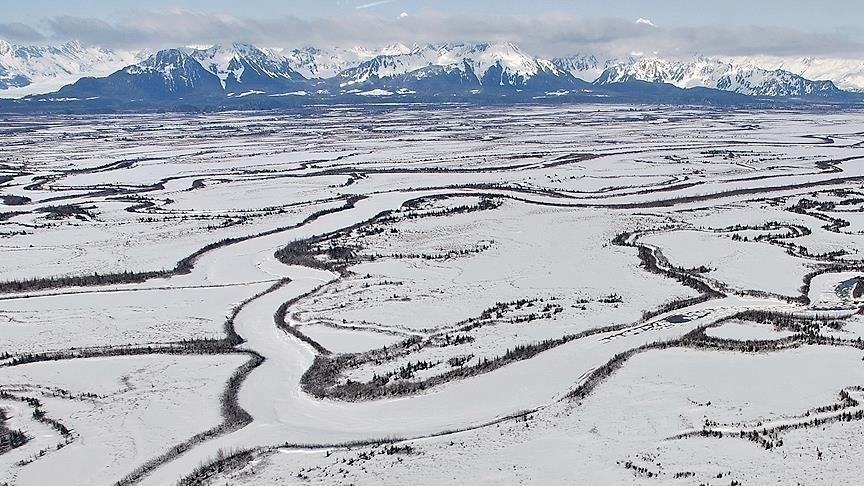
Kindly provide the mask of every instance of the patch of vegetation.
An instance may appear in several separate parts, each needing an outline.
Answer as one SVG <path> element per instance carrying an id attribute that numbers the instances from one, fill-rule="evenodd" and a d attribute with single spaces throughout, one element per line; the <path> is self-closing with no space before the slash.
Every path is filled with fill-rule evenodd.
<path id="1" fill-rule="evenodd" d="M 5 424 L 8 421 L 8 417 L 5 409 L 0 408 L 0 454 L 3 454 L 9 451 L 25 444 L 29 440 L 25 433 L 20 430 L 7 428 Z"/>
<path id="2" fill-rule="evenodd" d="M 14 195 L 4 195 L 0 196 L 4 205 L 11 206 L 24 205 L 28 204 L 33 201 L 29 197 Z"/>
<path id="3" fill-rule="evenodd" d="M 45 213 L 47 218 L 56 220 L 70 218 L 75 218 L 83 221 L 95 219 L 95 215 L 90 209 L 74 204 L 66 204 L 68 205 L 52 206 L 47 206 L 38 208 L 34 211 L 41 213 Z"/>

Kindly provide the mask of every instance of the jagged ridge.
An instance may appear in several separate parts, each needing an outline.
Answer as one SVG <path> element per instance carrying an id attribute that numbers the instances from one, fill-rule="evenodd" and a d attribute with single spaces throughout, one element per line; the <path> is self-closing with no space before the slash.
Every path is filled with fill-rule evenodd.
<path id="1" fill-rule="evenodd" d="M 614 96 L 651 101 L 670 98 L 674 101 L 710 98 L 725 99 L 714 90 L 754 97 L 846 100 L 850 96 L 830 81 L 814 81 L 781 69 L 766 70 L 740 61 L 726 61 L 701 57 L 688 61 L 639 56 L 616 60 L 591 53 L 548 60 L 527 54 L 511 42 L 412 45 L 394 44 L 379 50 L 362 49 L 264 49 L 248 44 L 163 50 L 102 78 L 86 77 L 49 95 L 29 98 L 43 100 L 114 99 L 125 102 L 133 100 L 186 100 L 196 98 L 217 99 L 252 95 L 270 97 L 294 95 L 327 97 L 342 96 L 412 96 L 430 99 L 458 96 L 510 94 L 525 97 L 578 96 Z M 11 71 L 0 66 L 0 79 L 8 79 L 7 84 L 27 82 Z M 0 43 L 0 59 L 10 56 L 11 45 Z M 73 43 L 66 49 L 71 55 L 87 50 Z M 25 50 L 17 49 L 15 57 L 26 57 Z M 680 94 L 679 88 L 693 91 Z"/>

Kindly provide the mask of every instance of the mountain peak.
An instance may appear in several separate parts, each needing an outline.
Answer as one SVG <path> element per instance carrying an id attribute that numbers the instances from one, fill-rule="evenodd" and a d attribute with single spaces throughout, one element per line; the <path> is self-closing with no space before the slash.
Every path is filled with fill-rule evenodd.
<path id="1" fill-rule="evenodd" d="M 147 71 L 158 71 L 167 72 L 183 68 L 192 60 L 190 56 L 178 48 L 171 48 L 158 51 L 139 63 L 129 66 L 125 69 L 127 73 L 134 74 Z"/>
<path id="2" fill-rule="evenodd" d="M 292 69 L 289 60 L 285 57 L 270 50 L 263 50 L 251 44 L 236 42 L 227 47 L 216 46 L 203 50 L 191 50 L 188 54 L 207 70 L 218 77 L 226 90 L 238 91 L 260 90 L 264 88 L 277 86 L 285 83 L 304 80 L 303 76 Z"/>
<path id="3" fill-rule="evenodd" d="M 643 83 L 671 85 L 677 89 L 704 88 L 760 97 L 832 97 L 845 95 L 832 81 L 814 81 L 800 73 L 824 73 L 838 65 L 858 70 L 839 79 L 849 84 L 859 82 L 864 88 L 864 63 L 852 64 L 808 58 L 770 62 L 760 58 L 721 59 L 696 55 L 671 59 L 654 53 L 615 57 L 598 53 L 584 53 L 551 59 L 531 55 L 507 40 L 482 43 L 390 44 L 383 47 L 264 49 L 243 41 L 220 45 L 165 49 L 141 58 L 142 53 L 118 53 L 73 42 L 53 47 L 19 46 L 0 40 L 0 93 L 28 86 L 41 76 L 77 80 L 87 74 L 108 75 L 109 81 L 88 81 L 63 92 L 99 97 L 99 88 L 120 94 L 123 90 L 158 97 L 202 95 L 225 98 L 257 95 L 336 96 L 358 92 L 389 93 L 416 93 L 420 96 L 460 96 L 487 92 L 545 96 L 549 93 L 589 93 L 630 82 L 631 86 L 617 90 L 638 90 L 638 82 L 644 89 L 667 93 L 673 88 L 649 87 Z"/>
<path id="4" fill-rule="evenodd" d="M 395 43 L 385 46 L 381 51 L 381 55 L 391 55 L 389 56 L 409 54 L 415 50 L 408 47 L 401 43 Z M 417 46 L 415 43 L 415 47 Z"/>
<path id="5" fill-rule="evenodd" d="M 5 55 L 9 55 L 14 49 L 14 45 L 2 39 L 0 39 L 0 55 L 5 56 Z"/>

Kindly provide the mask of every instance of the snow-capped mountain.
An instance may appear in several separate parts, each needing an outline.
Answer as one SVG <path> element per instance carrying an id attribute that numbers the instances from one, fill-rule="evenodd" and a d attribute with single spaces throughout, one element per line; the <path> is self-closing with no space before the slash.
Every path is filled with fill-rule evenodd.
<path id="1" fill-rule="evenodd" d="M 511 42 L 500 43 L 425 45 L 402 49 L 395 53 L 380 55 L 361 63 L 357 66 L 343 71 L 338 76 L 342 87 L 360 86 L 383 82 L 389 84 L 401 82 L 409 84 L 428 83 L 432 78 L 442 77 L 449 80 L 459 80 L 460 84 L 488 87 L 523 88 L 533 85 L 546 85 L 551 88 L 571 87 L 576 81 L 570 74 L 550 61 L 525 54 Z"/>
<path id="2" fill-rule="evenodd" d="M 787 71 L 779 70 L 771 71 L 744 64 L 738 64 L 706 58 L 698 58 L 689 62 L 662 59 L 657 57 L 640 57 L 617 61 L 609 61 L 603 71 L 593 83 L 601 85 L 637 80 L 658 83 L 667 83 L 682 88 L 704 87 L 734 92 L 751 96 L 786 97 L 830 96 L 838 94 L 840 90 L 830 81 L 812 81 Z"/>
<path id="3" fill-rule="evenodd" d="M 598 60 L 603 57 L 593 54 L 577 54 L 573 56 L 553 58 L 552 63 L 559 69 L 568 73 L 576 78 L 591 82 L 595 81 L 602 74 L 606 67 L 607 62 Z"/>
<path id="4" fill-rule="evenodd" d="M 841 90 L 830 80 L 814 80 L 780 68 L 764 69 L 755 60 L 696 57 L 681 59 L 636 55 L 618 58 L 596 52 L 551 59 L 534 56 L 507 42 L 489 43 L 460 43 L 413 45 L 392 44 L 379 49 L 260 48 L 243 42 L 202 48 L 187 47 L 163 50 L 109 74 L 84 75 L 125 58 L 97 48 L 86 48 L 74 43 L 55 48 L 21 49 L 2 43 L 0 54 L 17 59 L 44 59 L 64 53 L 64 59 L 82 57 L 73 68 L 57 71 L 56 64 L 47 63 L 43 73 L 33 71 L 42 64 L 31 60 L 26 81 L 22 70 L 0 69 L 0 78 L 8 86 L 24 84 L 34 76 L 63 75 L 80 79 L 52 93 L 25 97 L 25 101 L 96 100 L 119 107 L 131 102 L 160 103 L 181 101 L 190 107 L 203 100 L 208 105 L 247 105 L 263 107 L 278 106 L 297 102 L 339 100 L 350 102 L 383 97 L 396 97 L 431 102 L 444 99 L 487 99 L 516 98 L 527 100 L 550 98 L 588 101 L 607 100 L 696 103 L 748 103 L 748 99 L 759 98 L 860 102 L 864 97 Z M 826 64 L 812 58 L 795 66 L 813 72 L 826 72 L 839 63 Z M 855 84 L 864 71 L 864 64 L 846 64 L 845 84 Z"/>
<path id="5" fill-rule="evenodd" d="M 180 49 L 170 49 L 157 52 L 141 62 L 126 67 L 106 77 L 87 77 L 60 89 L 56 95 L 62 99 L 115 98 L 126 100 L 151 100 L 180 99 L 186 97 L 208 97 L 224 93 L 222 83 L 218 77 L 206 69 L 195 59 Z"/>
<path id="6" fill-rule="evenodd" d="M 118 51 L 94 47 L 86 47 L 77 42 L 70 42 L 56 46 L 29 46 L 12 44 L 0 39 L 0 96 L 23 96 L 28 94 L 52 91 L 75 81 L 84 76 L 105 76 L 125 66 L 137 62 L 147 56 L 144 52 L 134 51 Z"/>
<path id="7" fill-rule="evenodd" d="M 805 57 L 793 58 L 785 57 L 754 56 L 732 58 L 728 61 L 734 64 L 753 66 L 768 70 L 784 70 L 808 79 L 823 79 L 830 80 L 841 89 L 854 92 L 864 92 L 864 60 L 860 59 L 827 58 Z"/>
<path id="8" fill-rule="evenodd" d="M 298 72 L 308 79 L 323 79 L 332 78 L 346 70 L 378 56 L 405 54 L 411 51 L 409 47 L 396 43 L 377 50 L 363 47 L 356 47 L 348 49 L 337 47 L 329 48 L 307 47 L 290 50 L 286 50 L 283 54 L 288 60 L 291 68 Z"/>
<path id="9" fill-rule="evenodd" d="M 209 71 L 218 77 L 226 91 L 233 92 L 247 92 L 251 90 L 265 90 L 274 88 L 279 89 L 287 87 L 294 83 L 306 81 L 304 77 L 299 73 L 292 69 L 288 59 L 275 51 L 271 50 L 260 49 L 249 44 L 235 43 L 229 46 L 214 46 L 204 49 L 188 49 L 187 53 Z"/>

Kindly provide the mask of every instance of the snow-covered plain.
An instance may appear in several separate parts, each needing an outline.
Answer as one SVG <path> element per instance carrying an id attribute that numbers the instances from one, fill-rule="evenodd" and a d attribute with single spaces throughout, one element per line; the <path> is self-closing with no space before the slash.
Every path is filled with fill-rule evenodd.
<path id="1" fill-rule="evenodd" d="M 67 481 L 106 484 L 119 480 L 132 469 L 174 444 L 181 442 L 201 431 L 217 425 L 220 421 L 218 398 L 224 382 L 245 359 L 237 356 L 186 356 L 151 355 L 139 357 L 98 358 L 65 361 L 61 366 L 51 362 L 36 363 L 1 369 L 4 389 L 24 388 L 21 395 L 39 397 L 47 414 L 60 420 L 74 431 L 74 439 L 63 448 L 54 450 L 60 438 L 33 433 L 37 451 L 13 451 L 0 457 L 3 474 L 0 480 L 15 484 L 54 484 Z M 85 393 L 93 395 L 81 398 L 55 397 L 49 392 L 53 389 L 61 389 L 74 395 Z M 16 461 L 34 459 L 30 463 L 18 467 Z"/>
<path id="2" fill-rule="evenodd" d="M 577 404 L 558 401 L 525 418 L 446 436 L 401 442 L 397 451 L 380 446 L 332 448 L 316 452 L 284 447 L 264 453 L 238 471 L 226 473 L 210 484 L 227 485 L 286 484 L 486 484 L 692 484 L 729 485 L 733 480 L 743 484 L 834 484 L 838 481 L 857 482 L 857 456 L 861 451 L 861 422 L 831 424 L 824 429 L 800 429 L 789 432 L 789 443 L 769 451 L 739 437 L 671 439 L 688 428 L 701 428 L 705 420 L 733 423 L 797 415 L 813 408 L 837 402 L 837 395 L 849 380 L 863 380 L 859 351 L 807 347 L 800 349 L 763 355 L 685 350 L 667 350 L 638 355 L 590 397 Z M 841 377 L 831 371 L 839 367 L 850 368 Z M 824 461 L 816 459 L 818 447 L 825 454 Z M 805 389 L 799 385 L 803 379 L 810 383 Z"/>
<path id="3" fill-rule="evenodd" d="M 864 271 L 859 253 L 864 195 L 864 117 L 858 114 L 615 107 L 424 108 L 322 108 L 313 112 L 34 118 L 10 117 L 1 121 L 0 174 L 0 392 L 5 428 L 24 432 L 29 442 L 0 456 L 0 480 L 15 484 L 189 484 L 461 484 L 470 479 L 482 484 L 756 484 L 774 474 L 782 484 L 813 476 L 819 485 L 850 477 L 856 450 L 840 450 L 860 437 L 861 317 Z"/>

